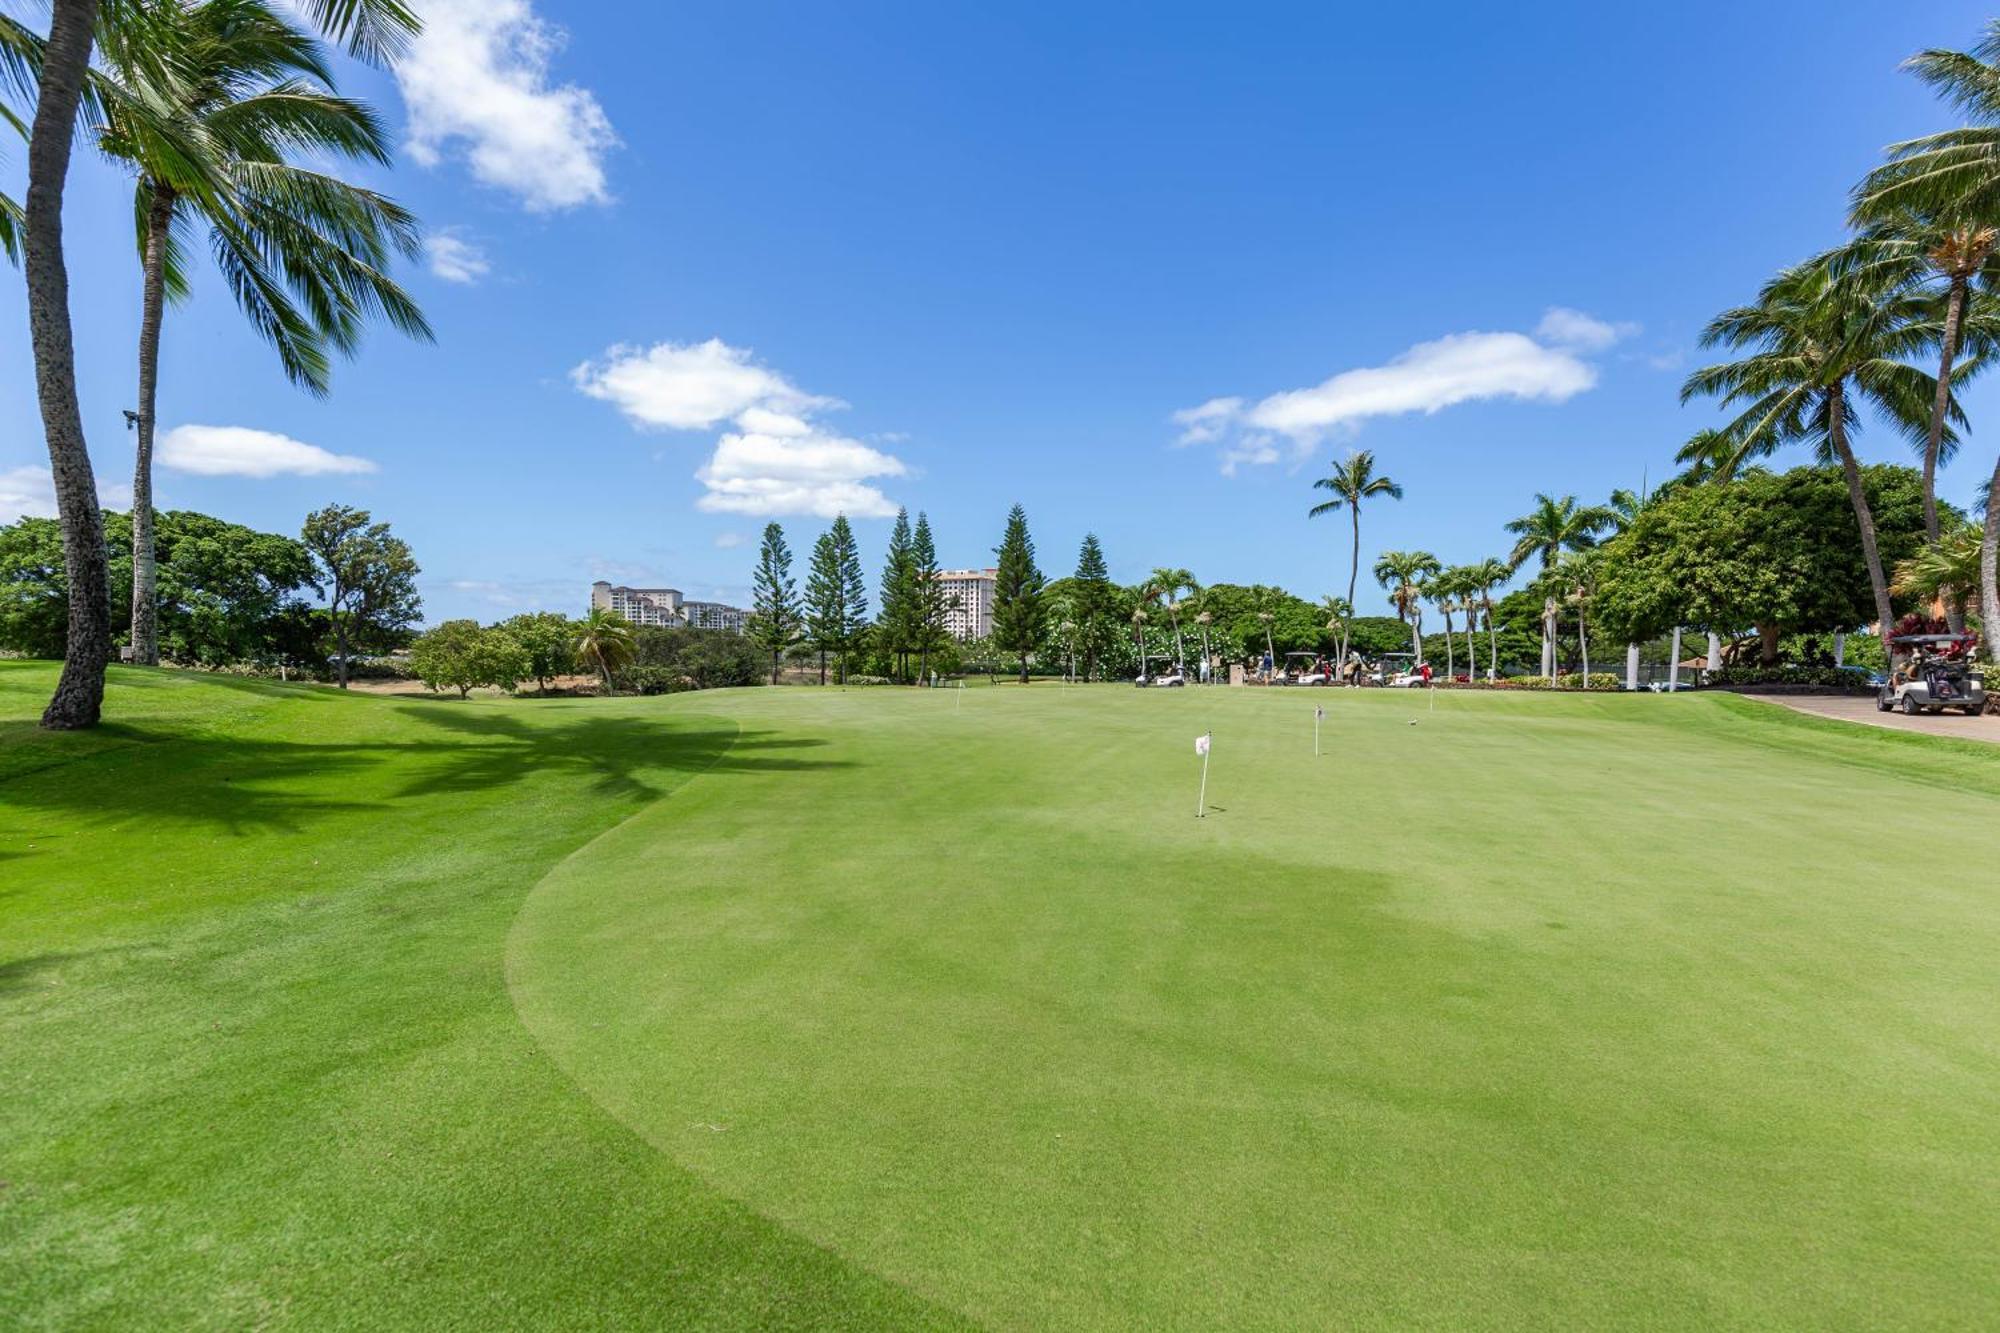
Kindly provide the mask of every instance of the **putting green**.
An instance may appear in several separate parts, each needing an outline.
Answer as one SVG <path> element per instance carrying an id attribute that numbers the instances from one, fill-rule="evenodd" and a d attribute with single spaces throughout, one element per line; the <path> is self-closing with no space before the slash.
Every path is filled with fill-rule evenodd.
<path id="1" fill-rule="evenodd" d="M 1383 692 L 1070 690 L 1043 686 L 951 692 L 777 690 L 702 697 L 742 729 L 717 766 L 567 857 L 529 896 L 508 939 L 508 984 L 528 1029 L 592 1098 L 655 1146 L 746 1206 L 921 1296 L 986 1322 L 1016 1327 L 1713 1324 L 1970 1325 L 2000 1320 L 2000 1049 L 1992 973 L 2000 936 L 1991 869 L 2000 850 L 2000 756 L 1812 722 L 1733 698 L 1441 696 L 1433 716 L 1422 697 Z M 1195 820 L 1196 733 L 1214 730 L 1209 818 Z M 1311 710 L 1326 705 L 1326 756 L 1311 756 Z"/>

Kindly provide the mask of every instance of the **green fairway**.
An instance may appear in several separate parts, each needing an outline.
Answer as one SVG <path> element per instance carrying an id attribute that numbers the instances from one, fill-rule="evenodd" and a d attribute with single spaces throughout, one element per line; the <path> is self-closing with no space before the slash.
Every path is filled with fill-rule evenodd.
<path id="1" fill-rule="evenodd" d="M 32 1325 L 1122 1327 L 1989 1325 L 2000 1318 L 2000 1006 L 1994 998 L 2000 750 L 1818 723 L 1733 697 L 1462 695 L 1223 689 L 748 690 L 617 701 L 397 701 L 160 673 L 118 672 L 101 733 L 51 737 L 30 726 L 53 669 L 0 662 L 0 1285 L 12 1319 Z M 1213 730 L 1208 817 L 1197 821 L 1195 735 Z M 1327 707 L 1323 757 L 1312 757 L 1313 706 Z"/>

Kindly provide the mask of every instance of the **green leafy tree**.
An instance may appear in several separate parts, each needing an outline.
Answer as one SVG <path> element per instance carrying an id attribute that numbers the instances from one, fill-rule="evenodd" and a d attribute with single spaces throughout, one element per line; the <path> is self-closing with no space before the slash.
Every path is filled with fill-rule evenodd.
<path id="1" fill-rule="evenodd" d="M 993 609 L 993 640 L 1003 650 L 1019 655 L 1019 682 L 1026 684 L 1029 678 L 1029 660 L 1043 630 L 1043 577 L 1035 563 L 1035 554 L 1024 509 L 1017 503 L 1010 511 L 1000 546 L 996 550 L 998 560 Z"/>
<path id="2" fill-rule="evenodd" d="M 526 667 L 520 678 L 536 680 L 538 692 L 546 693 L 554 677 L 572 669 L 575 659 L 576 622 L 558 612 L 534 612 L 515 616 L 504 622 L 502 627 L 526 653 Z"/>
<path id="3" fill-rule="evenodd" d="M 1331 498 L 1310 508 L 1308 517 L 1317 517 L 1345 510 L 1350 514 L 1352 534 L 1350 574 L 1346 597 L 1349 606 L 1353 607 L 1358 577 L 1360 542 L 1360 509 L 1364 501 L 1377 495 L 1399 500 L 1404 496 L 1402 487 L 1387 477 L 1376 475 L 1374 455 L 1369 451 L 1353 451 L 1326 476 L 1314 480 L 1314 488 L 1332 493 Z M 1349 654 L 1349 644 L 1344 633 L 1337 650 L 1337 660 L 1344 664 Z"/>
<path id="4" fill-rule="evenodd" d="M 1413 649 L 1420 663 L 1423 651 L 1421 631 L 1423 583 L 1440 572 L 1441 566 L 1436 557 L 1428 552 L 1387 551 L 1382 553 L 1374 565 L 1373 574 L 1378 583 L 1389 592 L 1391 602 L 1400 619 L 1408 624 Z"/>
<path id="5" fill-rule="evenodd" d="M 614 675 L 633 659 L 635 648 L 635 628 L 622 616 L 604 607 L 592 607 L 583 619 L 575 624 L 576 634 L 571 646 L 573 660 L 580 669 L 593 671 L 598 675 L 606 693 L 611 693 Z"/>
<path id="6" fill-rule="evenodd" d="M 753 577 L 753 602 L 747 637 L 770 655 L 772 684 L 778 684 L 783 655 L 799 637 L 802 626 L 800 606 L 791 570 L 791 555 L 780 525 L 774 522 L 766 525 L 762 537 L 758 564 Z"/>
<path id="7" fill-rule="evenodd" d="M 308 515 L 303 526 L 303 541 L 314 562 L 313 585 L 326 602 L 335 642 L 339 686 L 347 689 L 351 648 L 357 644 L 380 643 L 418 622 L 422 604 L 414 582 L 420 570 L 407 544 L 393 535 L 387 523 L 374 523 L 368 511 L 335 504 Z"/>
<path id="8" fill-rule="evenodd" d="M 847 520 L 842 516 L 835 519 L 832 531 L 838 562 L 845 629 L 839 647 L 839 679 L 846 683 L 849 655 L 862 645 L 868 622 L 868 602 L 858 543 Z"/>
<path id="9" fill-rule="evenodd" d="M 473 688 L 494 686 L 511 693 L 520 681 L 532 674 L 528 650 L 503 627 L 481 627 L 475 620 L 450 620 L 418 636 L 411 647 L 411 665 L 420 680 L 431 690 L 456 689 L 463 699 Z"/>
<path id="10" fill-rule="evenodd" d="M 1765 664 L 1775 663 L 1781 642 L 1788 634 L 1852 629 L 1874 617 L 1874 599 L 1842 470 L 1823 465 L 1778 473 L 1748 469 L 1729 485 L 1687 488 L 1650 504 L 1628 531 L 1605 545 L 1592 599 L 1599 628 L 1642 643 L 1670 632 L 1675 626 L 1756 627 Z M 1898 560 L 1916 556 L 1924 547 L 1921 474 L 1908 467 L 1877 465 L 1863 469 L 1863 480 L 1885 553 Z"/>
<path id="11" fill-rule="evenodd" d="M 41 723 L 52 730 L 95 726 L 101 714 L 104 674 L 110 650 L 109 574 L 102 522 L 76 388 L 75 358 L 62 230 L 63 202 L 78 113 L 89 78 L 93 45 L 101 24 L 112 35 L 144 22 L 148 7 L 127 3 L 100 5 L 99 0 L 53 0 L 48 35 L 33 61 L 36 97 L 28 150 L 28 190 L 18 229 L 30 312 L 30 344 L 64 543 L 69 615 L 63 671 Z M 322 30 L 364 58 L 380 59 L 393 54 L 419 23 L 403 0 L 301 0 L 301 11 Z"/>
<path id="12" fill-rule="evenodd" d="M 352 352 L 367 318 L 380 316 L 412 336 L 428 340 L 432 332 L 416 304 L 385 272 L 392 253 L 415 257 L 421 239 L 414 219 L 397 205 L 330 172 L 341 159 L 387 165 L 387 134 L 367 106 L 332 94 L 332 73 L 318 46 L 265 0 L 204 0 L 154 6 L 144 41 L 106 43 L 106 73 L 127 95 L 105 98 L 98 146 L 135 175 L 142 280 L 133 512 L 135 516 L 131 637 L 134 661 L 157 663 L 151 476 L 163 308 L 191 293 L 186 234 L 196 224 L 206 231 L 215 260 L 250 325 L 275 347 L 287 377 L 316 394 L 327 393 L 330 351 Z M 150 131 L 159 107 L 183 130 L 169 140 Z"/>

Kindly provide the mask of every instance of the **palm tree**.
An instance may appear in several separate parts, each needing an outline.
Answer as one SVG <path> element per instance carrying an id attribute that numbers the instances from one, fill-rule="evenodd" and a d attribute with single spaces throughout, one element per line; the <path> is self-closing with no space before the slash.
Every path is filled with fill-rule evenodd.
<path id="1" fill-rule="evenodd" d="M 1347 592 L 1348 605 L 1353 606 L 1358 575 L 1360 540 L 1359 517 L 1362 501 L 1372 496 L 1383 495 L 1399 500 L 1404 496 L 1402 487 L 1387 477 L 1374 475 L 1374 455 L 1369 451 L 1353 451 L 1325 477 L 1314 480 L 1313 487 L 1333 493 L 1331 498 L 1309 509 L 1309 517 L 1316 517 L 1346 509 L 1350 513 L 1352 528 L 1350 576 Z M 1339 649 L 1341 663 L 1345 663 L 1349 650 L 1348 627 L 1343 624 Z"/>
<path id="2" fill-rule="evenodd" d="M 1205 668 L 1212 664 L 1210 632 L 1214 617 L 1210 611 L 1204 609 L 1197 613 L 1194 619 L 1200 630 L 1202 647 L 1202 661 Z"/>
<path id="3" fill-rule="evenodd" d="M 1455 586 L 1447 571 L 1442 571 L 1426 581 L 1420 591 L 1437 607 L 1444 622 L 1447 653 L 1447 677 L 1455 676 L 1455 633 L 1453 618 L 1458 609 Z"/>
<path id="4" fill-rule="evenodd" d="M 1141 678 L 1148 676 L 1144 628 L 1150 617 L 1143 605 L 1134 609 L 1131 619 L 1134 630 L 1136 652 L 1138 660 L 1138 673 Z"/>
<path id="5" fill-rule="evenodd" d="M 366 317 L 379 314 L 410 336 L 428 340 L 432 331 L 415 304 L 384 271 L 393 251 L 414 258 L 421 242 L 414 217 L 381 195 L 285 160 L 292 155 L 388 164 L 387 136 L 371 109 L 330 93 L 331 75 L 320 49 L 264 0 L 204 0 L 162 7 L 149 39 L 172 47 L 175 69 L 168 81 L 127 45 L 107 44 L 105 62 L 128 96 L 107 100 L 99 147 L 135 172 L 143 276 L 133 513 L 132 655 L 135 663 L 158 664 L 156 590 L 151 483 L 159 352 L 164 304 L 189 295 L 188 257 L 180 243 L 190 221 L 205 224 L 217 262 L 248 320 L 276 349 L 287 377 L 317 396 L 328 392 L 329 350 L 353 352 Z M 169 106 L 203 157 L 194 190 L 181 188 L 191 173 L 177 144 L 168 150 L 125 110 L 138 103 Z M 223 192 L 197 188 L 206 178 L 226 182 Z"/>
<path id="6" fill-rule="evenodd" d="M 139 22 L 144 8 L 124 0 L 101 6 L 98 0 L 53 0 L 49 32 L 36 61 L 36 100 L 28 151 L 28 189 L 19 229 L 30 316 L 30 341 L 64 544 L 69 623 L 62 674 L 40 722 L 49 729 L 92 727 L 99 719 L 110 640 L 108 569 L 101 518 L 76 389 L 74 344 L 63 245 L 62 208 L 79 104 L 83 101 L 100 16 L 107 31 Z M 419 23 L 403 0 L 299 0 L 304 15 L 358 56 L 380 60 L 393 55 Z"/>
<path id="7" fill-rule="evenodd" d="M 1762 289 L 1755 304 L 1726 311 L 1708 326 L 1702 343 L 1747 351 L 1742 358 L 1696 370 L 1683 385 L 1682 400 L 1709 395 L 1742 410 L 1725 429 L 1737 447 L 1724 472 L 1793 442 L 1812 445 L 1822 463 L 1837 462 L 1842 469 L 1857 520 L 1879 621 L 1885 629 L 1894 623 L 1889 587 L 1879 554 L 1875 521 L 1850 439 L 1858 426 L 1856 408 L 1870 404 L 1912 440 L 1923 441 L 1937 381 L 1902 358 L 1932 343 L 1939 333 L 1928 296 L 1905 286 L 1880 287 L 1877 270 L 1824 255 L 1783 271 Z M 1964 421 L 1954 401 L 1947 408 L 1954 421 Z"/>
<path id="8" fill-rule="evenodd" d="M 1345 599 L 1334 595 L 1327 595 L 1321 599 L 1320 608 L 1328 615 L 1323 629 L 1337 637 L 1346 630 L 1352 615 L 1352 605 Z M 1345 679 L 1345 658 L 1336 658 L 1334 669 L 1336 682 Z"/>
<path id="9" fill-rule="evenodd" d="M 1581 687 L 1589 689 L 1590 665 L 1587 631 L 1587 608 L 1595 596 L 1601 567 L 1602 552 L 1593 548 L 1565 553 L 1552 573 L 1559 580 L 1556 592 L 1573 606 L 1576 612 L 1581 664 Z"/>
<path id="10" fill-rule="evenodd" d="M 1513 570 L 1506 562 L 1491 557 L 1474 565 L 1466 567 L 1467 577 L 1484 618 L 1489 639 L 1489 679 L 1497 677 L 1497 631 L 1491 594 L 1512 576 Z"/>
<path id="11" fill-rule="evenodd" d="M 1983 537 L 1982 527 L 1969 523 L 1956 523 L 1934 544 L 1928 545 L 1896 566 L 1892 583 L 1893 591 L 1924 604 L 1941 601 L 1961 622 L 1966 603 L 1979 594 Z"/>
<path id="12" fill-rule="evenodd" d="M 1560 553 L 1583 550 L 1595 545 L 1600 534 L 1615 522 L 1610 510 L 1595 506 L 1579 506 L 1573 494 L 1557 498 L 1537 492 L 1535 508 L 1529 513 L 1507 523 L 1504 528 L 1518 538 L 1510 556 L 1511 570 L 1517 570 L 1530 559 L 1538 556 L 1544 573 L 1552 569 Z M 1556 673 L 1555 652 L 1558 602 L 1552 595 L 1545 598 L 1542 622 L 1542 675 L 1553 678 Z"/>
<path id="13" fill-rule="evenodd" d="M 580 623 L 573 644 L 573 654 L 579 667 L 597 671 L 608 695 L 611 691 L 613 672 L 631 660 L 635 649 L 635 637 L 631 623 L 616 613 L 601 607 L 593 607 Z"/>
<path id="14" fill-rule="evenodd" d="M 1415 661 L 1420 666 L 1423 660 L 1421 637 L 1422 583 L 1441 569 L 1436 557 L 1427 552 L 1386 551 L 1382 553 L 1373 567 L 1373 575 L 1379 584 L 1389 591 L 1391 600 L 1399 616 L 1411 628 Z"/>
<path id="15" fill-rule="evenodd" d="M 1184 674 L 1184 647 L 1178 615 L 1182 605 L 1181 594 L 1198 592 L 1199 588 L 1189 570 L 1170 568 L 1156 568 L 1149 576 L 1144 586 L 1150 593 L 1148 600 L 1157 599 L 1169 613 L 1175 640 L 1177 668 Z"/>

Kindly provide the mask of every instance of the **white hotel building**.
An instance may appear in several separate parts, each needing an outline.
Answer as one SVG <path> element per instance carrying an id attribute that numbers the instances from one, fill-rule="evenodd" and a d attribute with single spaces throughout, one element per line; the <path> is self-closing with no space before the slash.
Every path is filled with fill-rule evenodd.
<path id="1" fill-rule="evenodd" d="M 959 640 L 982 639 L 991 636 L 994 592 L 997 578 L 997 567 L 977 570 L 942 570 L 936 576 L 946 595 L 948 605 L 945 615 L 946 631 Z"/>
<path id="2" fill-rule="evenodd" d="M 668 588 L 632 588 L 599 580 L 591 586 L 591 606 L 618 614 L 636 626 L 679 628 L 721 629 L 741 633 L 745 629 L 749 612 L 721 603 L 685 600 L 680 590 Z"/>

